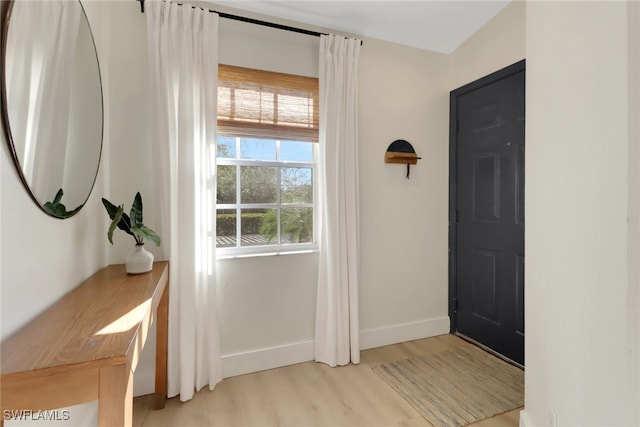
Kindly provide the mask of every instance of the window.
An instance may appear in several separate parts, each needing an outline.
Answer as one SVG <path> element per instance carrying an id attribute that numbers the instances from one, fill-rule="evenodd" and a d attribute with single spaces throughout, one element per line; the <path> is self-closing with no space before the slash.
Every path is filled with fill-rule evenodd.
<path id="1" fill-rule="evenodd" d="M 218 102 L 216 244 L 222 254 L 292 251 L 314 248 L 314 185 L 316 144 L 318 137 L 318 80 L 312 78 L 220 65 L 219 72 Z"/>

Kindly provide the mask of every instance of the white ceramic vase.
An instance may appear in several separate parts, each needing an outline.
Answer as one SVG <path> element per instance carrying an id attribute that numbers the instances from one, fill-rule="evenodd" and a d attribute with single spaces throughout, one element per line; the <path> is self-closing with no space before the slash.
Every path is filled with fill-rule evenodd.
<path id="1" fill-rule="evenodd" d="M 130 274 L 139 274 L 148 272 L 152 270 L 154 258 L 153 254 L 145 250 L 144 244 L 140 245 L 136 245 L 134 251 L 126 257 L 125 262 L 126 268 L 126 272 Z"/>

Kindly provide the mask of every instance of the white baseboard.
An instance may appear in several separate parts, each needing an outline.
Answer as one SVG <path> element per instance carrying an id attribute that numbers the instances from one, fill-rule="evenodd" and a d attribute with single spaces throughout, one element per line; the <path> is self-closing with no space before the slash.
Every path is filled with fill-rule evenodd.
<path id="1" fill-rule="evenodd" d="M 447 316 L 438 318 L 424 320 L 385 327 L 361 331 L 360 336 L 360 347 L 362 350 L 430 337 L 449 333 L 450 327 L 450 318 Z"/>
<path id="2" fill-rule="evenodd" d="M 280 346 L 267 348 L 232 354 L 222 355 L 222 377 L 225 378 L 280 367 L 314 360 L 315 355 L 314 346 L 314 341 L 304 341 Z"/>
<path id="3" fill-rule="evenodd" d="M 137 369 L 134 374 L 133 391 L 134 398 L 135 397 L 151 394 L 155 393 L 155 366 L 152 366 L 150 369 L 146 370 Z"/>
<path id="4" fill-rule="evenodd" d="M 314 340 L 300 342 L 231 354 L 222 355 L 222 376 L 225 378 L 315 360 Z M 448 317 L 437 318 L 360 331 L 360 346 L 363 350 L 445 334 L 449 332 L 450 323 Z M 155 376 L 153 368 L 143 371 L 136 371 L 133 391 L 135 397 L 154 393 Z"/>
<path id="5" fill-rule="evenodd" d="M 222 376 L 225 378 L 314 360 L 315 356 L 314 341 L 310 340 L 280 346 L 254 350 L 238 353 L 222 355 Z M 360 346 L 362 350 L 445 334 L 449 333 L 450 322 L 448 316 L 426 320 L 361 331 L 360 336 Z"/>
<path id="6" fill-rule="evenodd" d="M 526 411 L 524 408 L 519 414 L 519 427 L 533 427 L 533 425 L 530 421 Z"/>

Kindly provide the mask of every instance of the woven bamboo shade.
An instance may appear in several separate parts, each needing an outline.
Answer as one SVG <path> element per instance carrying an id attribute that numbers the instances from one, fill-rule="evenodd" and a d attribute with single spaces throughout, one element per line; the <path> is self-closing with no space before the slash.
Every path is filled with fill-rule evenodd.
<path id="1" fill-rule="evenodd" d="M 319 138 L 318 122 L 319 108 L 319 98 L 318 79 L 314 78 L 219 64 L 218 82 L 218 134 L 244 137 L 317 142 Z"/>

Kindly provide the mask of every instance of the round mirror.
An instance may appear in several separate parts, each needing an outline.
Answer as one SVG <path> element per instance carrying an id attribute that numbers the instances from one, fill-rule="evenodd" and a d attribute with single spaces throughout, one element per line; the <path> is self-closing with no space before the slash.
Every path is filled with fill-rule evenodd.
<path id="1" fill-rule="evenodd" d="M 101 79 L 94 41 L 84 9 L 79 1 L 57 0 L 16 0 L 9 3 L 3 30 L 2 108 L 6 134 L 20 176 L 33 200 L 48 214 L 60 218 L 67 218 L 77 213 L 88 199 L 96 178 L 101 154 L 103 127 L 103 109 Z"/>

